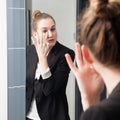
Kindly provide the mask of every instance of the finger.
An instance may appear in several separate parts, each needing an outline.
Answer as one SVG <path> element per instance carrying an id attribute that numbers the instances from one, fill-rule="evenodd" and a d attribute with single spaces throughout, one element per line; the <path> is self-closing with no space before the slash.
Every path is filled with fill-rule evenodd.
<path id="1" fill-rule="evenodd" d="M 43 42 L 43 33 L 41 31 L 40 36 L 39 43 L 41 46 L 42 48 Z"/>
<path id="2" fill-rule="evenodd" d="M 50 47 L 49 43 L 46 43 L 46 49 L 45 47 L 46 52 L 46 56 L 47 55 L 50 49 Z"/>
<path id="3" fill-rule="evenodd" d="M 42 33 L 41 38 L 40 44 L 42 45 L 42 50 L 43 48 L 44 52 L 46 52 L 46 48 L 47 44 L 46 46 L 47 33 Z"/>
<path id="4" fill-rule="evenodd" d="M 83 59 L 81 49 L 80 43 L 79 45 L 78 41 L 75 45 L 75 52 L 76 60 L 79 70 L 83 65 Z"/>
<path id="5" fill-rule="evenodd" d="M 46 43 L 47 35 L 47 31 L 46 33 L 42 33 L 42 43 Z"/>
<path id="6" fill-rule="evenodd" d="M 46 44 L 44 42 L 42 45 L 42 50 L 45 55 L 46 53 Z"/>
<path id="7" fill-rule="evenodd" d="M 66 56 L 65 57 L 69 66 L 73 73 L 75 73 L 76 70 L 77 72 L 77 68 L 73 62 L 72 59 L 68 53 L 64 55 Z"/>
<path id="8" fill-rule="evenodd" d="M 31 38 L 32 42 L 36 47 L 37 43 L 36 39 L 32 36 Z"/>
<path id="9" fill-rule="evenodd" d="M 48 35 L 48 33 L 44 33 L 44 40 L 46 40 Z"/>

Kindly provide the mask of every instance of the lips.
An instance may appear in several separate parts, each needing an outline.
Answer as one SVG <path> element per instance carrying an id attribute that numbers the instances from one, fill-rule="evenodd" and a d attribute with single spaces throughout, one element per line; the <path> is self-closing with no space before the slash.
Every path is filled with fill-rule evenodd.
<path id="1" fill-rule="evenodd" d="M 54 42 L 54 39 L 49 39 L 48 42 Z"/>

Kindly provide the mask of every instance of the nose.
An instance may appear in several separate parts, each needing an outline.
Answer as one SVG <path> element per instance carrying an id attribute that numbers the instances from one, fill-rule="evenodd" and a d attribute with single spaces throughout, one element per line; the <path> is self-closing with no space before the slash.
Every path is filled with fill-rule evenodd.
<path id="1" fill-rule="evenodd" d="M 52 31 L 49 30 L 48 32 L 48 36 L 51 37 L 52 37 Z"/>

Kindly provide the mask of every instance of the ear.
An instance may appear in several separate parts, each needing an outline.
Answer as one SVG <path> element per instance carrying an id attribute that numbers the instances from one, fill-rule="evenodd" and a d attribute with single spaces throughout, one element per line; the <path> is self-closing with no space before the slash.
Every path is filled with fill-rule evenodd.
<path id="1" fill-rule="evenodd" d="M 90 52 L 87 46 L 83 45 L 82 46 L 82 51 L 83 57 L 84 59 L 87 63 L 92 64 L 93 62 Z"/>

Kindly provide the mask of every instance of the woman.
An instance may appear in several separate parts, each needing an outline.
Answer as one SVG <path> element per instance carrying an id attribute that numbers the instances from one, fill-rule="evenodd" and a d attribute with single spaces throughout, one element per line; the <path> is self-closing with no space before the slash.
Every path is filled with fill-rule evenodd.
<path id="1" fill-rule="evenodd" d="M 120 120 L 120 66 L 120 1 L 110 0 L 90 0 L 90 4 L 88 8 L 86 8 L 81 18 L 80 23 L 78 27 L 81 28 L 79 33 L 81 38 L 80 43 L 83 42 L 82 43 L 81 47 L 80 44 L 76 42 L 76 52 L 75 50 L 76 55 L 77 67 L 74 65 L 71 59 L 69 54 L 65 55 L 68 63 L 71 69 L 75 75 L 77 79 L 78 86 L 81 93 L 81 98 L 84 111 L 81 116 L 80 120 Z M 101 92 L 105 83 L 107 90 L 108 94 L 108 98 L 102 101 L 100 101 L 100 96 Z"/>
<path id="2" fill-rule="evenodd" d="M 26 77 L 26 109 L 27 119 L 30 120 L 70 120 L 69 115 L 67 99 L 66 94 L 66 88 L 68 80 L 70 70 L 64 55 L 68 52 L 72 57 L 72 61 L 74 58 L 74 51 L 64 46 L 57 41 L 57 34 L 55 21 L 52 16 L 46 13 L 42 13 L 41 14 L 39 10 L 37 10 L 33 13 L 32 20 L 32 31 L 33 45 L 28 46 L 27 49 L 27 56 Z"/>

